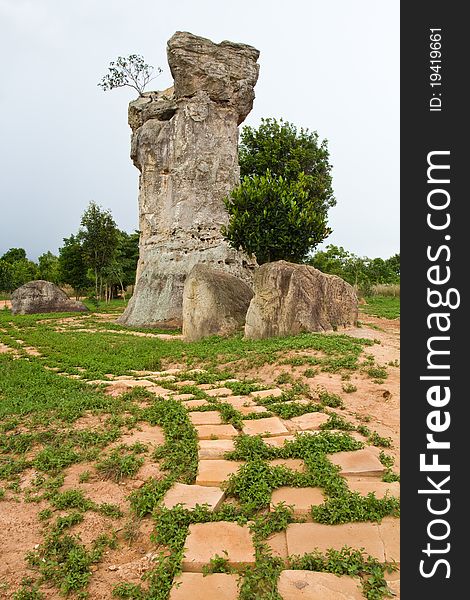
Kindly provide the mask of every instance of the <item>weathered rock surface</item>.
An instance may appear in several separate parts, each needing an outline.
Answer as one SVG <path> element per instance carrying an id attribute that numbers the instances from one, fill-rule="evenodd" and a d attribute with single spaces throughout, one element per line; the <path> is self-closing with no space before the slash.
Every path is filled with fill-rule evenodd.
<path id="1" fill-rule="evenodd" d="M 238 126 L 251 110 L 259 68 L 257 61 L 260 52 L 251 46 L 226 42 L 218 44 L 185 32 L 178 32 L 168 41 L 168 59 L 175 86 L 163 92 L 149 92 L 129 105 L 129 123 L 132 129 L 131 156 L 135 165 L 141 172 L 139 185 L 140 251 L 134 294 L 119 322 L 139 326 L 146 326 L 163 322 L 181 323 L 184 281 L 195 264 L 204 263 L 250 282 L 255 262 L 242 253 L 230 248 L 220 233 L 221 226 L 229 219 L 222 199 L 239 183 L 238 148 Z"/>
<path id="2" fill-rule="evenodd" d="M 82 303 L 71 299 L 56 285 L 50 282 L 43 280 L 36 280 L 27 283 L 15 290 L 11 297 L 11 309 L 13 314 L 30 314 L 60 312 L 84 312 L 88 311 L 87 307 Z"/>
<path id="3" fill-rule="evenodd" d="M 242 280 L 228 273 L 201 264 L 194 267 L 185 282 L 183 294 L 183 335 L 186 340 L 193 341 L 212 335 L 226 336 L 243 329 L 247 312 L 253 293 L 250 287 Z"/>
<path id="4" fill-rule="evenodd" d="M 246 316 L 245 337 L 252 339 L 258 339 L 286 335 L 293 335 L 305 332 L 326 331 L 353 324 L 357 321 L 358 311 L 358 303 L 356 294 L 352 286 L 337 276 L 325 274 L 310 266 L 291 263 L 284 261 L 263 264 L 254 274 L 254 295 Z"/>

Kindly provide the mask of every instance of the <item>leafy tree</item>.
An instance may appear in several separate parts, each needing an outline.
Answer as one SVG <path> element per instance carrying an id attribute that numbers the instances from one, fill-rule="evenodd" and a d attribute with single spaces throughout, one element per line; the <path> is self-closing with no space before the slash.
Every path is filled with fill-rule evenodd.
<path id="1" fill-rule="evenodd" d="M 103 278 L 105 269 L 109 267 L 115 259 L 118 243 L 118 230 L 110 211 L 104 210 L 92 201 L 82 216 L 81 222 L 82 228 L 80 235 L 84 255 L 87 263 L 94 273 L 95 285 L 95 294 L 97 298 L 102 296 Z"/>
<path id="2" fill-rule="evenodd" d="M 88 277 L 88 268 L 86 264 L 85 254 L 79 236 L 72 235 L 68 238 L 63 238 L 64 245 L 60 249 L 58 262 L 59 278 L 60 282 L 66 283 L 74 288 L 77 299 L 89 287 L 91 283 Z"/>
<path id="3" fill-rule="evenodd" d="M 136 274 L 136 270 L 139 254 L 139 231 L 129 234 L 123 231 L 118 231 L 118 244 L 115 258 L 106 268 L 103 275 L 106 283 L 109 289 L 109 296 L 112 297 L 117 293 L 117 288 L 121 289 L 122 296 L 125 298 L 125 291 L 126 287 L 135 283 Z"/>
<path id="4" fill-rule="evenodd" d="M 59 258 L 53 254 L 49 251 L 39 256 L 38 261 L 38 274 L 39 278 L 58 284 L 60 281 L 59 262 Z"/>
<path id="5" fill-rule="evenodd" d="M 153 66 L 146 64 L 144 58 L 139 55 L 133 54 L 126 57 L 118 57 L 115 61 L 111 61 L 107 73 L 97 85 L 105 91 L 122 87 L 130 87 L 136 90 L 141 97 L 146 87 L 151 80 L 152 80 L 162 72 L 162 68 L 157 67 L 157 74 L 153 75 L 155 70 Z"/>
<path id="6" fill-rule="evenodd" d="M 283 259 L 298 262 L 304 261 L 309 252 L 332 232 L 327 225 L 327 211 L 336 203 L 333 193 L 327 141 L 319 142 L 318 134 L 302 128 L 298 130 L 293 124 L 273 119 L 263 119 L 259 128 L 245 127 L 242 132 L 239 153 L 241 184 L 224 200 L 230 216 L 229 224 L 221 230 L 233 247 L 244 249 L 247 253 L 255 255 L 259 263 Z"/>
<path id="7" fill-rule="evenodd" d="M 12 292 L 15 288 L 13 282 L 13 271 L 12 264 L 6 260 L 2 258 L 0 260 L 0 291 Z"/>
<path id="8" fill-rule="evenodd" d="M 11 263 L 12 271 L 12 278 L 13 290 L 28 282 L 38 279 L 38 268 L 36 264 L 32 261 L 31 261 L 26 258 L 22 258 L 24 259 L 17 260 Z"/>
<path id="9" fill-rule="evenodd" d="M 11 248 L 0 258 L 3 260 L 9 263 L 11 263 L 15 262 L 19 260 L 26 259 L 26 251 L 22 248 Z"/>
<path id="10" fill-rule="evenodd" d="M 27 259 L 25 250 L 21 248 L 11 248 L 4 254 L 0 260 L 0 290 L 10 292 L 30 281 L 37 279 L 39 275 L 37 266 L 34 262 Z"/>
<path id="11" fill-rule="evenodd" d="M 289 182 L 281 177 L 274 177 L 268 170 L 266 175 L 245 177 L 240 186 L 236 188 L 225 202 L 230 215 L 230 221 L 227 227 L 223 227 L 223 232 L 235 248 L 242 247 L 248 254 L 255 255 L 259 264 L 283 259 L 299 263 L 307 254 L 310 248 L 322 241 L 328 230 L 326 226 L 325 215 L 320 211 L 315 210 L 315 200 L 309 200 L 309 184 L 308 177 L 301 173 L 297 180 Z"/>
<path id="12" fill-rule="evenodd" d="M 388 259 L 377 258 L 359 257 L 352 253 L 347 251 L 342 247 L 338 247 L 334 245 L 328 245 L 325 250 L 317 252 L 307 260 L 307 263 L 326 273 L 338 275 L 351 284 L 362 289 L 364 294 L 369 294 L 373 285 L 380 284 L 395 284 L 400 282 L 400 255 L 396 254 Z"/>

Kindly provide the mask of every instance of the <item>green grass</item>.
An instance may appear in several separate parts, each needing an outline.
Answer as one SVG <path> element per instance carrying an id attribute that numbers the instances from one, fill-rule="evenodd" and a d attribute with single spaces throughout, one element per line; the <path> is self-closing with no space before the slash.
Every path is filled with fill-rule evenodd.
<path id="1" fill-rule="evenodd" d="M 270 412 L 250 415 L 253 419 L 275 414 L 287 419 L 310 412 L 324 411 L 330 418 L 316 435 L 298 435 L 281 448 L 269 446 L 260 436 L 238 435 L 234 450 L 225 457 L 244 463 L 225 485 L 229 501 L 213 512 L 201 505 L 190 511 L 181 506 L 169 510 L 162 506 L 162 497 L 175 482 L 194 484 L 198 468 L 198 437 L 182 402 L 157 396 L 140 387 L 115 399 L 104 394 L 102 388 L 63 376 L 68 373 L 91 379 L 102 379 L 107 374 L 130 375 L 133 370 L 158 370 L 177 365 L 183 369 L 176 379 L 215 384 L 237 376 L 242 380 L 223 384 L 239 396 L 267 387 L 250 378 L 264 364 L 304 365 L 305 377 L 314 377 L 320 370 L 338 374 L 346 379 L 353 370 L 360 376 L 386 376 L 362 351 L 373 342 L 336 334 L 305 334 L 293 337 L 253 341 L 235 337 L 224 339 L 215 337 L 192 343 L 118 334 L 126 328 L 99 318 L 100 311 L 118 316 L 124 304 L 119 300 L 85 315 L 76 315 L 65 325 L 56 322 L 66 315 L 36 315 L 12 317 L 10 311 L 0 311 L 0 340 L 16 350 L 20 358 L 0 354 L 0 458 L 1 496 L 42 503 L 38 518 L 44 535 L 39 547 L 27 556 L 35 578 L 24 580 L 14 596 L 18 600 L 40 600 L 42 587 L 55 586 L 62 594 L 85 599 L 92 570 L 108 549 L 118 544 L 137 542 L 140 518 L 151 514 L 156 524 L 152 539 L 159 552 L 141 584 L 122 582 L 109 593 L 116 597 L 138 600 L 168 600 L 174 577 L 179 573 L 189 524 L 232 520 L 251 528 L 256 552 L 256 565 L 241 570 L 240 600 L 279 600 L 277 578 L 289 564 L 271 555 L 265 538 L 297 521 L 291 508 L 281 504 L 267 512 L 273 490 L 283 486 L 322 488 L 326 501 L 310 511 L 314 521 L 331 524 L 382 519 L 384 515 L 398 515 L 398 500 L 351 493 L 328 454 L 364 447 L 346 432 L 360 429 L 329 409 L 343 407 L 344 399 L 323 389 L 316 393 L 292 373 L 284 372 L 276 382 L 283 387 L 283 396 L 257 401 Z M 344 550 L 343 554 L 294 558 L 292 567 L 351 574 L 362 581 L 365 596 L 371 600 L 385 597 L 384 567 L 359 554 Z M 160 466 L 161 476 L 149 478 L 136 490 L 129 481 L 129 515 L 113 503 L 92 501 L 83 491 L 98 478 L 109 478 L 122 485 L 137 474 L 146 457 Z M 180 388 L 173 382 L 161 382 L 162 386 L 209 401 L 201 410 L 218 410 L 223 421 L 241 430 L 245 416 L 227 403 L 192 385 Z M 143 422 L 162 428 L 166 441 L 148 454 L 144 444 L 118 445 L 120 437 Z M 88 510 L 101 515 L 120 536 L 99 537 L 84 546 L 73 527 L 82 523 Z M 86 462 L 75 489 L 62 490 L 67 467 Z M 298 472 L 267 462 L 275 458 L 294 458 L 303 460 L 306 470 Z M 226 557 L 214 555 L 205 572 L 230 572 Z M 388 469 L 383 480 L 394 481 L 400 477 L 392 471 L 393 459 L 382 452 L 381 459 Z M 369 442 L 387 448 L 391 441 L 367 429 Z M 37 474 L 25 490 L 21 489 L 22 472 L 33 467 Z M 88 428 L 73 423 L 86 413 L 97 417 Z M 43 356 L 26 356 L 23 346 L 36 346 Z M 195 366 L 207 369 L 201 373 L 186 373 Z M 95 328 L 97 333 L 79 332 L 80 328 Z M 343 391 L 349 394 L 354 386 L 344 383 Z M 61 374 L 43 367 L 57 367 Z"/>
<path id="2" fill-rule="evenodd" d="M 367 304 L 362 306 L 361 307 L 362 312 L 372 315 L 389 319 L 396 319 L 400 317 L 400 296 L 378 296 L 370 296 L 366 298 Z"/>
<path id="3" fill-rule="evenodd" d="M 193 343 L 188 343 L 177 339 L 169 343 L 161 339 L 119 335 L 100 331 L 93 334 L 93 343 L 90 345 L 90 333 L 71 330 L 55 332 L 54 321 L 63 315 L 48 315 L 48 323 L 42 323 L 39 315 L 13 316 L 9 313 L 0 316 L 0 326 L 6 329 L 7 333 L 0 333 L 0 341 L 15 346 L 14 340 L 19 339 L 36 348 L 44 355 L 43 362 L 49 366 L 57 367 L 69 373 L 81 375 L 94 379 L 99 379 L 110 373 L 122 375 L 134 370 L 160 370 L 169 362 L 185 364 L 189 367 L 200 366 L 215 368 L 232 363 L 245 364 L 248 368 L 274 362 L 282 357 L 284 352 L 305 350 L 322 352 L 324 359 L 315 359 L 322 364 L 324 369 L 333 372 L 343 369 L 357 369 L 358 358 L 365 346 L 372 344 L 370 340 L 352 338 L 345 335 L 303 334 L 296 336 L 263 340 L 244 340 L 241 336 L 229 338 L 212 337 Z M 234 389 L 243 390 L 251 384 L 242 383 L 234 385 Z M 78 371 L 77 366 L 86 371 Z"/>

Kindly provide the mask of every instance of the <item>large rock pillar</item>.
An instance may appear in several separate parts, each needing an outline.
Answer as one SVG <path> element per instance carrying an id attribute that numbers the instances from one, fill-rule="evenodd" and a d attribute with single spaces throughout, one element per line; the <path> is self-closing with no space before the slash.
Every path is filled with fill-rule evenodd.
<path id="1" fill-rule="evenodd" d="M 168 59 L 175 86 L 163 92 L 149 92 L 129 105 L 129 121 L 132 131 L 131 157 L 141 173 L 139 186 L 140 252 L 134 293 L 124 314 L 118 319 L 122 323 L 137 326 L 150 326 L 158 323 L 181 324 L 184 280 L 195 264 L 201 263 L 232 274 L 249 283 L 255 263 L 244 254 L 229 247 L 219 231 L 229 218 L 222 200 L 239 183 L 238 148 L 238 128 L 251 110 L 259 68 L 257 61 L 260 52 L 251 46 L 224 41 L 218 44 L 185 32 L 177 32 L 168 42 L 167 51 Z"/>

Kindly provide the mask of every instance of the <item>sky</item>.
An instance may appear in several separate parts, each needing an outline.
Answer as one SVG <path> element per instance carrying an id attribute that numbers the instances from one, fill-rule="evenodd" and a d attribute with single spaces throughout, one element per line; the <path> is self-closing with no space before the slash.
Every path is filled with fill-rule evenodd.
<path id="1" fill-rule="evenodd" d="M 0 255 L 10 247 L 24 247 L 32 260 L 48 250 L 57 253 L 63 238 L 77 232 L 82 214 L 91 200 L 111 211 L 119 228 L 130 232 L 138 228 L 138 172 L 129 159 L 130 130 L 127 124 L 127 105 L 134 97 L 133 90 L 119 89 L 104 93 L 97 85 L 112 59 L 134 53 L 143 55 L 147 62 L 164 71 L 150 86 L 162 90 L 173 84 L 166 59 L 166 43 L 175 31 L 189 31 L 217 42 L 224 40 L 251 44 L 260 50 L 260 71 L 254 107 L 244 124 L 257 127 L 262 117 L 277 117 L 317 132 L 328 140 L 337 205 L 329 213 L 329 226 L 334 230 L 324 244 L 337 244 L 361 256 L 385 258 L 399 252 L 399 0 L 238 0 L 234 3 L 211 0 L 161 2 L 151 0 L 0 0 Z"/>

